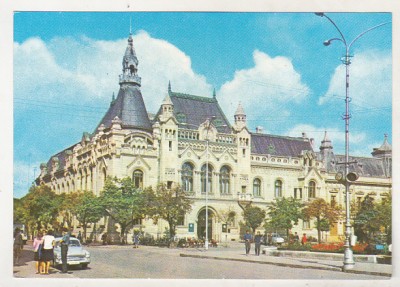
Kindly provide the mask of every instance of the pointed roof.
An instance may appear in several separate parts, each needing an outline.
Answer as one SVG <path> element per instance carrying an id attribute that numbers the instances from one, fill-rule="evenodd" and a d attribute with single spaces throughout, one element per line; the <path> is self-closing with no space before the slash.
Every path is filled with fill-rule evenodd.
<path id="1" fill-rule="evenodd" d="M 321 142 L 320 150 L 330 148 L 332 149 L 333 148 L 331 140 L 328 137 L 327 131 L 325 131 L 324 139 Z"/>
<path id="2" fill-rule="evenodd" d="M 237 109 L 235 113 L 235 117 L 237 115 L 245 115 L 244 109 L 243 108 L 240 102 L 239 103 Z"/>
<path id="3" fill-rule="evenodd" d="M 170 97 L 168 93 L 164 99 L 162 104 L 165 105 L 173 105 L 173 102 L 172 102 Z"/>
<path id="4" fill-rule="evenodd" d="M 392 146 L 389 143 L 387 137 L 388 139 L 388 135 L 386 133 L 384 136 L 384 141 L 382 145 L 378 148 L 374 148 L 372 153 L 371 153 L 374 157 L 379 156 L 391 155 L 392 150 Z"/>
<path id="5" fill-rule="evenodd" d="M 122 127 L 127 128 L 133 128 L 140 129 L 148 131 L 152 131 L 152 126 L 150 121 L 148 115 L 143 99 L 141 92 L 139 87 L 134 85 L 127 85 L 120 88 L 118 95 L 113 105 L 111 105 L 101 121 L 96 128 L 96 132 L 98 127 L 102 124 L 107 128 L 112 125 L 112 120 L 117 116 L 121 121 Z"/>

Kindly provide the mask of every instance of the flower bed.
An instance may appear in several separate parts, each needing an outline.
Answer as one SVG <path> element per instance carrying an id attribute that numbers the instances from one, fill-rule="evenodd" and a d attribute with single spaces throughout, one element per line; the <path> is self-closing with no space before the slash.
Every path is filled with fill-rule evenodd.
<path id="1" fill-rule="evenodd" d="M 321 243 L 323 244 L 318 244 L 311 246 L 311 251 L 320 252 L 341 253 L 345 252 L 344 251 L 344 243 Z M 367 254 L 366 249 L 368 245 L 369 244 L 357 244 L 354 246 L 352 246 L 353 253 L 356 254 Z"/>

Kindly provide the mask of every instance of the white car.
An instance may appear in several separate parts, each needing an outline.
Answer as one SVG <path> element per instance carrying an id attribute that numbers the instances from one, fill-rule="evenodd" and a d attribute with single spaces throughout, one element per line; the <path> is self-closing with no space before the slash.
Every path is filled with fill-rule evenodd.
<path id="1" fill-rule="evenodd" d="M 281 244 L 285 242 L 283 241 L 285 241 L 283 237 L 282 237 L 277 233 L 272 233 L 271 236 L 271 240 L 272 244 Z"/>
<path id="2" fill-rule="evenodd" d="M 83 269 L 87 268 L 88 265 L 91 261 L 90 255 L 89 251 L 85 250 L 82 246 L 80 242 L 77 238 L 71 237 L 68 247 L 67 258 L 67 264 L 70 266 L 79 266 Z M 55 239 L 56 244 L 54 250 L 54 266 L 58 266 L 62 264 L 61 255 L 61 249 L 60 242 L 63 237 L 60 237 Z"/>

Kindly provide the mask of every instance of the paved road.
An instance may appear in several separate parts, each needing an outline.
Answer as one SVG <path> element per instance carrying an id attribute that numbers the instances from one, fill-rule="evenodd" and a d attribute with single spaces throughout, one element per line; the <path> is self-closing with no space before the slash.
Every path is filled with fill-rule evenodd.
<path id="1" fill-rule="evenodd" d="M 177 249 L 173 249 L 141 246 L 140 248 L 134 249 L 130 246 L 95 246 L 86 248 L 91 252 L 92 262 L 87 270 L 72 269 L 69 274 L 63 274 L 57 269 L 52 268 L 50 276 L 34 274 L 34 262 L 30 259 L 34 257 L 32 251 L 29 246 L 24 250 L 23 257 L 23 265 L 14 267 L 14 276 L 23 278 L 134 278 L 171 279 L 351 279 L 368 280 L 387 279 L 385 277 L 320 270 L 294 268 L 245 262 L 223 261 L 207 259 L 180 257 L 181 250 Z"/>

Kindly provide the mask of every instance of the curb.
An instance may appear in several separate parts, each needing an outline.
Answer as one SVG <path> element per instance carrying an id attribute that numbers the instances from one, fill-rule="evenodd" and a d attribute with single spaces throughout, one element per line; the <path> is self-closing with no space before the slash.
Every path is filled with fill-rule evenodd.
<path id="1" fill-rule="evenodd" d="M 200 255 L 192 255 L 188 254 L 180 253 L 180 257 L 187 257 L 205 259 L 222 260 L 226 260 L 239 262 L 243 262 L 260 264 L 264 264 L 284 267 L 299 268 L 304 269 L 308 269 L 325 270 L 330 271 L 343 272 L 357 274 L 361 274 L 377 276 L 391 277 L 393 274 L 382 272 L 367 271 L 355 270 L 348 270 L 344 271 L 339 267 L 331 267 L 303 265 L 298 264 L 284 263 L 275 262 L 261 261 L 248 260 L 244 259 L 232 258 L 212 256 Z"/>

